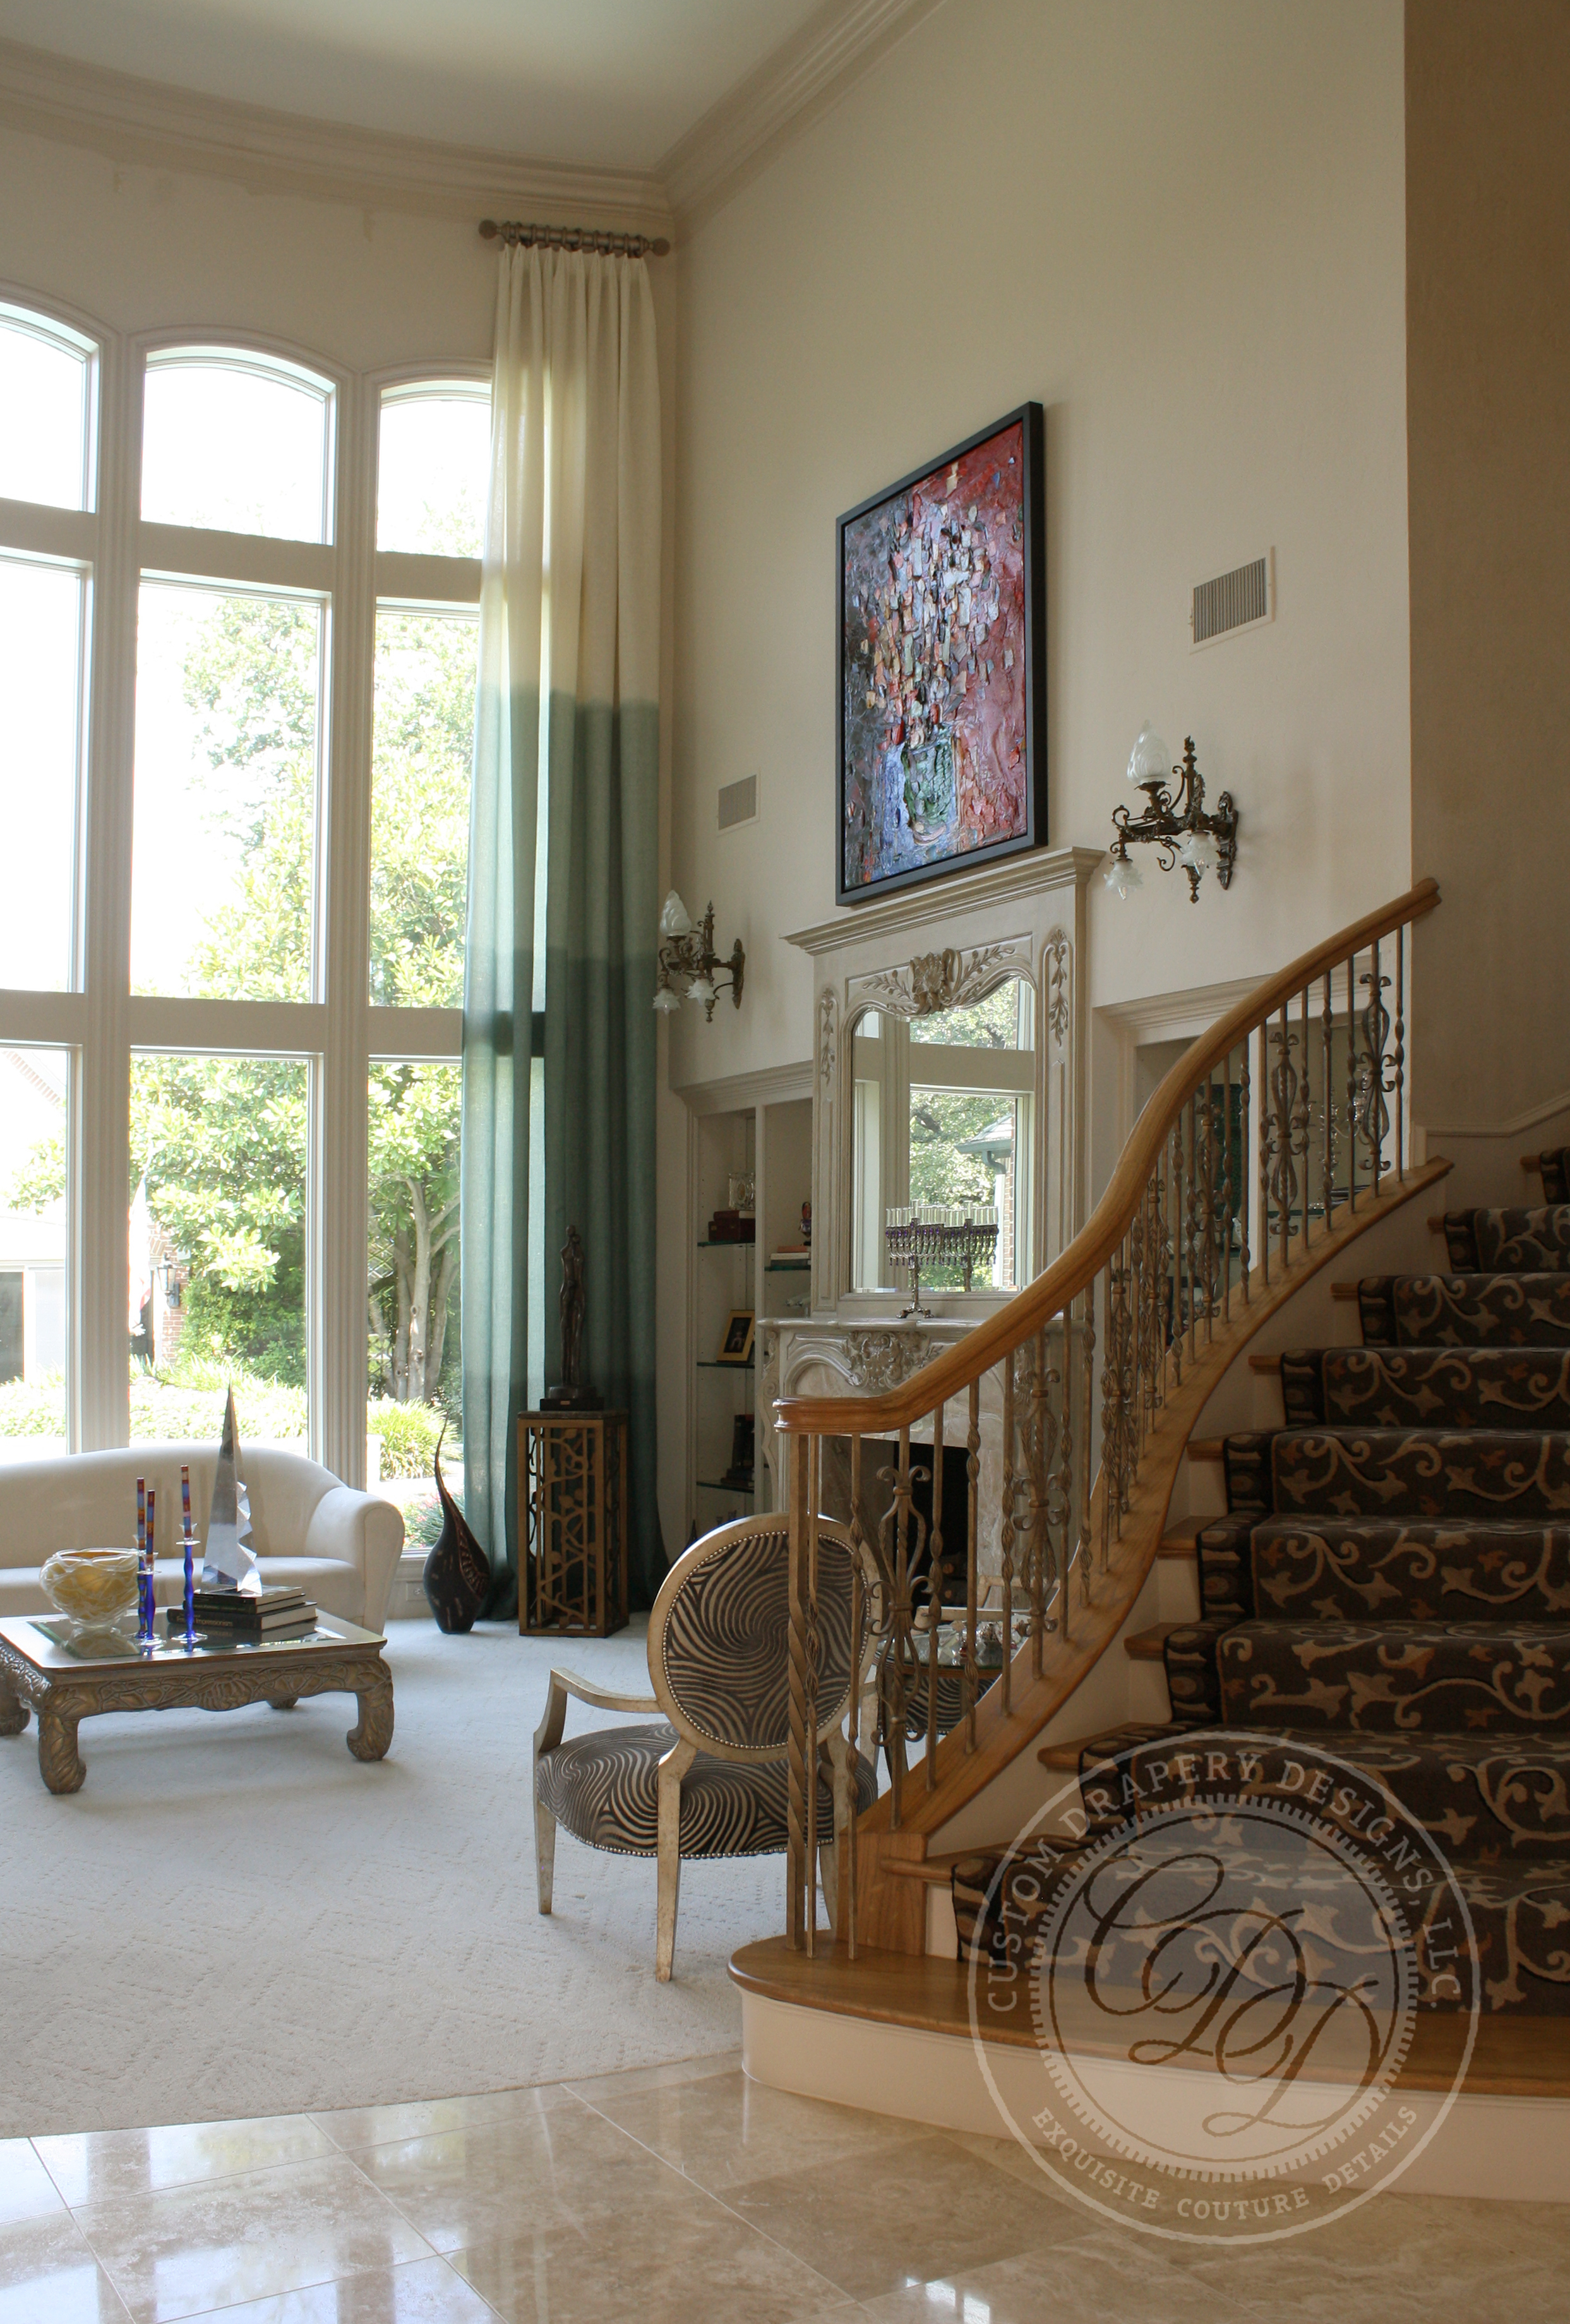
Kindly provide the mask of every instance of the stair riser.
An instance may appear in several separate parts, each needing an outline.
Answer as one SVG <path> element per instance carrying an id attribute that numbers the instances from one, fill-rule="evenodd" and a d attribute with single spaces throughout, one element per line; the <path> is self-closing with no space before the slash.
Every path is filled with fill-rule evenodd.
<path id="1" fill-rule="evenodd" d="M 1224 1632 L 1215 1649 L 1221 1716 L 1227 1724 L 1257 1729 L 1345 1729 L 1369 1733 L 1570 1730 L 1570 1630 L 1460 1625 L 1409 1641 L 1394 1633 L 1327 1622 L 1312 1626 L 1250 1623 Z"/>

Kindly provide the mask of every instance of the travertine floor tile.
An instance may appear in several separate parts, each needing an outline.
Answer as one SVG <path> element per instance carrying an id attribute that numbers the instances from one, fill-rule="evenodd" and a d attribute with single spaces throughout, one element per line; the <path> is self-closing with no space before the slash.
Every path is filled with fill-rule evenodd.
<path id="1" fill-rule="evenodd" d="M 1252 2312 L 1168 2263 L 1151 2239 L 1111 2228 L 1104 2233 L 956 2271 L 864 2304 L 864 2314 L 878 2324 L 934 2324 L 942 2317 L 957 2317 L 966 2324 L 1243 2324 Z"/>
<path id="2" fill-rule="evenodd" d="M 586 2107 L 550 2112 L 534 2122 L 507 2121 L 357 2152 L 354 2162 L 436 2249 L 445 2252 L 515 2234 L 524 2222 L 577 2229 L 611 2217 L 642 2216 L 699 2196 L 698 2190 L 639 2143 Z"/>
<path id="3" fill-rule="evenodd" d="M 88 2208 L 75 2216 L 137 2324 L 157 2324 L 431 2255 L 429 2246 L 346 2158 L 332 2156 Z"/>
<path id="4" fill-rule="evenodd" d="M 80 2229 L 63 2209 L 53 2217 L 0 2227 L 0 2324 L 128 2324 L 125 2309 Z"/>
<path id="5" fill-rule="evenodd" d="M 600 2112 L 698 2184 L 717 2193 L 758 2180 L 853 2156 L 863 2160 L 875 2147 L 893 2146 L 928 2135 L 923 2126 L 777 2091 L 748 2079 L 739 2071 L 621 2096 L 607 2087 L 593 2102 Z"/>
<path id="6" fill-rule="evenodd" d="M 965 2154 L 941 2135 L 928 2134 L 874 2146 L 861 2154 L 733 2187 L 725 2199 L 742 2217 L 805 2259 L 854 2298 L 867 2301 L 965 2265 L 980 2265 L 1084 2234 L 1084 2216 Z"/>
<path id="7" fill-rule="evenodd" d="M 385 2271 L 379 2270 L 215 2311 L 196 2324 L 496 2324 L 495 2312 L 445 2260 L 432 2258 Z"/>
<path id="8" fill-rule="evenodd" d="M 476 2125 L 533 2119 L 559 2107 L 577 2107 L 582 2103 L 565 2084 L 550 2084 L 483 2094 L 388 2106 L 316 2112 L 309 2118 L 338 2149 L 348 2152 L 460 2130 Z"/>
<path id="9" fill-rule="evenodd" d="M 20 2138 L 0 2142 L 0 2226 L 63 2213 L 64 2201 L 31 2141 Z"/>
<path id="10" fill-rule="evenodd" d="M 33 2142 L 41 2160 L 66 2201 L 75 2209 L 183 2184 L 231 2176 L 280 2163 L 303 2162 L 333 2154 L 332 2143 L 306 2116 L 298 2116 L 42 2138 Z"/>
<path id="11" fill-rule="evenodd" d="M 718 2076 L 741 2070 L 742 2053 L 739 2048 L 666 2064 L 587 2078 L 573 2077 L 564 2086 L 596 2103 L 596 2093 L 606 2092 L 623 2097 L 636 2096 L 651 2089 Z"/>
<path id="12" fill-rule="evenodd" d="M 508 2324 L 788 2324 L 825 2316 L 854 2317 L 854 2305 L 821 2274 L 695 2190 L 634 2214 L 597 2222 L 585 2233 L 548 2226 L 458 2250 L 452 2261 Z"/>

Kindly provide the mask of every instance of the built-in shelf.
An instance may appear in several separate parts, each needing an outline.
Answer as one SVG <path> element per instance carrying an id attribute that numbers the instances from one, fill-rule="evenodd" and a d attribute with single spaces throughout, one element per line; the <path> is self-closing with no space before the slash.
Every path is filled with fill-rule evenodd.
<path id="1" fill-rule="evenodd" d="M 725 1484 L 721 1480 L 698 1478 L 695 1481 L 699 1489 L 734 1493 L 744 1498 L 754 1498 L 754 1489 Z"/>
<path id="2" fill-rule="evenodd" d="M 733 1372 L 752 1371 L 755 1369 L 753 1361 L 750 1359 L 743 1363 L 727 1360 L 700 1359 L 696 1361 L 697 1369 L 712 1369 Z"/>
<path id="3" fill-rule="evenodd" d="M 810 1262 L 765 1262 L 764 1271 L 799 1274 L 807 1275 L 810 1273 Z"/>
<path id="4" fill-rule="evenodd" d="M 696 1246 L 699 1249 L 717 1249 L 751 1251 L 757 1248 L 756 1240 L 700 1239 Z"/>

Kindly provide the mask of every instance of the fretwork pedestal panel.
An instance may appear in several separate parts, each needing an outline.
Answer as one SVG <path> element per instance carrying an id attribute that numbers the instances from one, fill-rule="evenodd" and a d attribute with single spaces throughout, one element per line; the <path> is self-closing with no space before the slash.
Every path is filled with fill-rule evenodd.
<path id="1" fill-rule="evenodd" d="M 526 1486 L 527 1529 L 520 1599 L 520 1630 L 528 1635 L 608 1636 L 624 1627 L 628 1618 L 625 1521 L 627 1482 L 627 1416 L 620 1411 L 530 1412 L 520 1416 L 520 1469 Z"/>

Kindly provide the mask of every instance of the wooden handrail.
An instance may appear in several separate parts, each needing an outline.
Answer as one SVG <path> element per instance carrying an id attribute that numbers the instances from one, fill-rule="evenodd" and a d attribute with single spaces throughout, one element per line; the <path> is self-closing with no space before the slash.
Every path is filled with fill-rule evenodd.
<path id="1" fill-rule="evenodd" d="M 1438 883 L 1430 878 L 1303 954 L 1255 989 L 1196 1039 L 1169 1071 L 1140 1117 L 1103 1196 L 1085 1226 L 1057 1259 L 994 1315 L 889 1393 L 870 1397 L 783 1397 L 775 1403 L 776 1425 L 782 1434 L 817 1435 L 882 1435 L 915 1425 L 949 1398 L 961 1393 L 1062 1312 L 1088 1286 L 1122 1240 L 1183 1104 L 1202 1079 L 1224 1061 L 1236 1044 L 1310 985 L 1388 934 L 1425 916 L 1441 900 Z"/>

